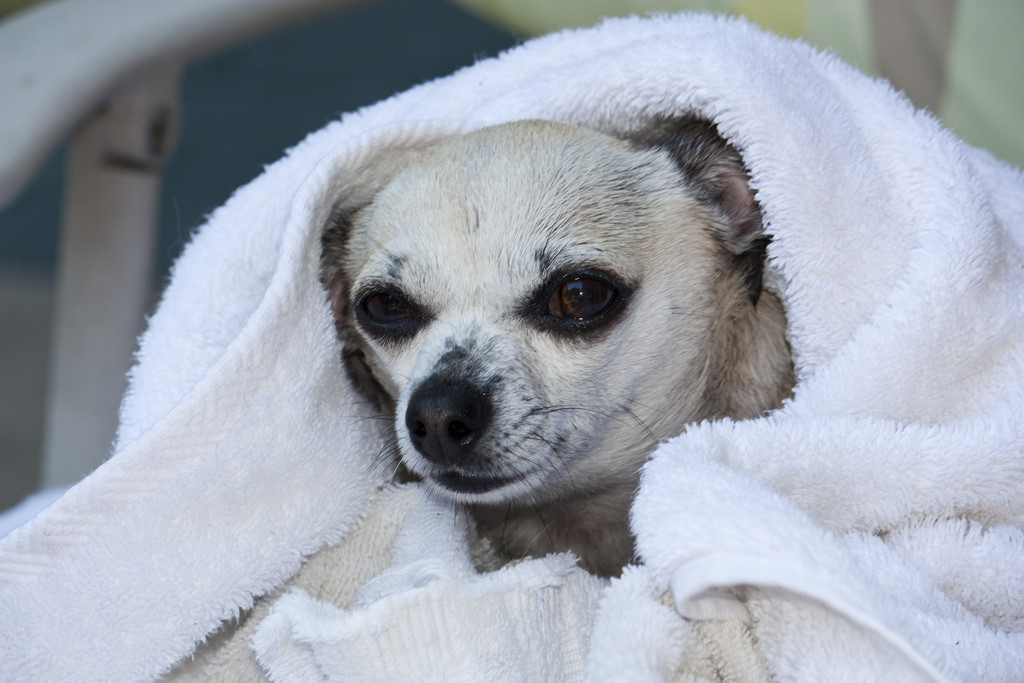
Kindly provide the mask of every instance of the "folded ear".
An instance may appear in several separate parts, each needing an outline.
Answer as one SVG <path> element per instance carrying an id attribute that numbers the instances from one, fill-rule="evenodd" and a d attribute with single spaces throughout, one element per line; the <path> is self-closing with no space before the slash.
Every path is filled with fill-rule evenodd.
<path id="1" fill-rule="evenodd" d="M 346 268 L 348 260 L 348 244 L 356 217 L 361 207 L 349 207 L 332 210 L 321 236 L 320 280 L 328 292 L 328 298 L 335 321 L 336 330 L 343 346 L 341 358 L 349 378 L 357 390 L 380 410 L 393 411 L 393 399 L 375 373 L 370 358 L 372 354 L 363 344 L 363 340 L 353 327 L 351 307 L 349 302 L 350 284 Z"/>
<path id="2" fill-rule="evenodd" d="M 347 320 L 349 285 L 345 269 L 348 251 L 348 242 L 354 217 L 358 208 L 333 208 L 322 233 L 321 245 L 320 280 L 327 290 L 332 311 L 339 326 Z"/>
<path id="3" fill-rule="evenodd" d="M 739 152 L 722 138 L 713 124 L 693 116 L 668 122 L 664 122 L 646 134 L 641 142 L 668 153 L 681 172 L 684 182 L 702 205 L 717 207 L 723 220 L 722 230 L 717 236 L 725 249 L 735 257 L 737 267 L 745 275 L 751 300 L 755 304 L 761 291 L 765 252 L 770 238 L 764 234 L 761 210 L 749 185 L 749 176 Z"/>

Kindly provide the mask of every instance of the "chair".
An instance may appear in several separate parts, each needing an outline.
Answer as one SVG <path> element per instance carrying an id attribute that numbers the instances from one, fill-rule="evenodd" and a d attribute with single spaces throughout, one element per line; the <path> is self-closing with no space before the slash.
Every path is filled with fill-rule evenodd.
<path id="1" fill-rule="evenodd" d="M 180 0 L 164 3 L 140 3 L 134 0 L 56 0 L 31 7 L 0 24 L 0 99 L 5 105 L 0 122 L 0 210 L 16 197 L 59 141 L 71 134 L 62 222 L 49 396 L 43 450 L 43 487 L 72 484 L 100 464 L 108 454 L 116 427 L 117 412 L 132 354 L 152 295 L 154 241 L 162 164 L 174 146 L 178 117 L 178 80 L 184 65 L 219 49 L 298 22 L 357 4 L 363 0 Z"/>

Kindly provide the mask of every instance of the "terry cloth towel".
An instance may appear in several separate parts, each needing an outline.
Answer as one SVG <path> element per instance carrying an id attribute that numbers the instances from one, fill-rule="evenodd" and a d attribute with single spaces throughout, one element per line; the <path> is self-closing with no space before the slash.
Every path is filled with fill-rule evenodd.
<path id="1" fill-rule="evenodd" d="M 0 543 L 0 677 L 4 680 L 149 680 L 169 673 L 182 679 L 363 680 L 1020 680 L 1024 675 L 1024 180 L 1018 171 L 961 142 L 888 86 L 804 45 L 775 38 L 739 21 L 698 14 L 608 21 L 594 29 L 552 34 L 352 114 L 311 135 L 215 211 L 176 265 L 166 294 L 141 341 L 113 458 L 33 521 Z M 417 148 L 484 125 L 526 118 L 553 119 L 624 136 L 688 111 L 706 116 L 743 153 L 772 241 L 767 282 L 786 303 L 798 382 L 792 400 L 762 419 L 696 425 L 656 450 L 644 471 L 631 518 L 642 562 L 611 583 L 589 576 L 564 555 L 524 561 L 489 574 L 477 574 L 469 557 L 480 549 L 458 510 L 413 486 L 391 487 L 376 460 L 384 438 L 340 370 L 340 349 L 318 277 L 319 232 L 332 203 L 364 203 Z"/>

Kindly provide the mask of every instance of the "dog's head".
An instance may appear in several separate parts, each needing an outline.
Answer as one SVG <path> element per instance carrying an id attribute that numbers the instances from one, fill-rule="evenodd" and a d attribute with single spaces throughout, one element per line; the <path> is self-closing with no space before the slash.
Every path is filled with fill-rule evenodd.
<path id="1" fill-rule="evenodd" d="M 746 370 L 735 367 L 736 332 L 730 321 L 755 310 L 764 245 L 759 214 L 738 155 L 706 124 L 691 120 L 645 142 L 627 141 L 553 122 L 524 121 L 480 130 L 433 146 L 391 180 L 366 207 L 337 213 L 325 232 L 323 274 L 354 379 L 394 410 L 397 442 L 403 464 L 443 493 L 460 501 L 488 503 L 523 498 L 536 502 L 634 483 L 636 471 L 657 441 L 679 433 L 688 422 L 721 414 L 758 413 L 766 407 L 755 386 L 742 387 Z"/>

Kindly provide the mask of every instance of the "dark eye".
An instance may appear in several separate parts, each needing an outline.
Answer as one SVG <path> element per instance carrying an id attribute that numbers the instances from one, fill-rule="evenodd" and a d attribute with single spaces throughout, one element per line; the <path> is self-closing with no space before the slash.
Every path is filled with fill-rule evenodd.
<path id="1" fill-rule="evenodd" d="M 384 292 L 370 295 L 363 300 L 361 307 L 367 318 L 374 323 L 388 325 L 395 324 L 410 319 L 412 314 L 411 309 L 400 299 L 390 293 Z"/>
<path id="2" fill-rule="evenodd" d="M 398 339 L 413 335 L 419 329 L 422 317 L 419 310 L 400 295 L 386 290 L 376 290 L 367 293 L 357 300 L 355 308 L 357 320 L 366 333 L 382 339 Z"/>
<path id="3" fill-rule="evenodd" d="M 559 318 L 567 318 L 579 321 L 585 321 L 598 317 L 612 306 L 617 297 L 617 291 L 609 284 L 601 280 L 589 277 L 579 276 L 566 281 L 553 292 L 548 302 L 548 312 Z"/>

